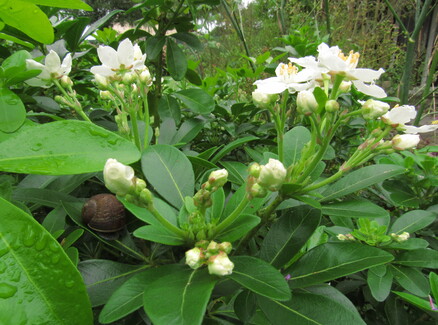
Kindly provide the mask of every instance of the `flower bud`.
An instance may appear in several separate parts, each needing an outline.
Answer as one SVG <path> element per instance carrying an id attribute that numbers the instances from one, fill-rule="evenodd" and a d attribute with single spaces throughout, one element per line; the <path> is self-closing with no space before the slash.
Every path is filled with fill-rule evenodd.
<path id="1" fill-rule="evenodd" d="M 222 252 L 218 253 L 220 254 L 210 257 L 210 258 L 208 262 L 208 270 L 210 274 L 219 275 L 217 276 L 222 276 L 231 274 L 234 267 L 234 265 L 228 257 L 226 253 Z"/>
<path id="2" fill-rule="evenodd" d="M 113 98 L 112 94 L 109 91 L 105 90 L 106 91 L 101 90 L 99 93 L 100 97 L 105 100 L 112 100 Z"/>
<path id="3" fill-rule="evenodd" d="M 147 206 L 151 204 L 153 204 L 153 197 L 151 192 L 146 188 L 140 192 L 139 198 L 141 202 Z"/>
<path id="4" fill-rule="evenodd" d="M 73 86 L 73 82 L 72 81 L 67 75 L 63 75 L 60 80 L 61 85 L 64 87 L 69 87 Z"/>
<path id="5" fill-rule="evenodd" d="M 216 170 L 210 173 L 208 180 L 209 184 L 213 187 L 217 187 L 216 188 L 224 186 L 227 181 L 228 175 L 228 173 L 226 169 L 219 169 L 221 170 Z"/>
<path id="6" fill-rule="evenodd" d="M 153 79 L 152 78 L 150 72 L 148 68 L 146 68 L 140 73 L 139 78 L 141 82 L 147 86 L 151 86 L 152 84 Z"/>
<path id="7" fill-rule="evenodd" d="M 106 162 L 103 173 L 105 185 L 110 191 L 120 196 L 124 196 L 134 188 L 134 170 L 129 166 L 127 166 L 119 162 L 115 159 L 110 158 Z"/>
<path id="8" fill-rule="evenodd" d="M 255 105 L 261 108 L 268 108 L 277 100 L 278 96 L 277 94 L 269 94 L 265 93 L 255 90 L 252 94 L 253 101 Z"/>
<path id="9" fill-rule="evenodd" d="M 392 148 L 396 150 L 405 150 L 413 148 L 417 146 L 420 141 L 420 136 L 417 134 L 401 134 L 403 135 L 398 135 L 394 136 L 391 142 L 392 142 Z"/>
<path id="10" fill-rule="evenodd" d="M 318 107 L 318 104 L 314 96 L 312 91 L 308 90 L 303 90 L 305 91 L 300 91 L 297 96 L 297 111 L 301 114 L 308 115 L 306 116 L 310 115 L 316 111 Z"/>
<path id="11" fill-rule="evenodd" d="M 365 119 L 369 120 L 378 118 L 387 113 L 390 107 L 389 104 L 379 101 L 371 99 L 368 99 L 362 106 L 362 114 Z"/>
<path id="12" fill-rule="evenodd" d="M 229 254 L 231 252 L 232 248 L 232 246 L 230 242 L 224 242 L 220 244 L 219 243 L 218 248 L 219 250 L 225 252 L 223 253 Z"/>
<path id="13" fill-rule="evenodd" d="M 136 177 L 134 178 L 135 186 L 135 190 L 138 194 L 146 188 L 146 182 L 142 179 Z"/>
<path id="14" fill-rule="evenodd" d="M 260 174 L 261 168 L 261 167 L 258 163 L 254 163 L 249 166 L 248 171 L 249 175 L 254 176 L 252 177 L 258 178 Z"/>
<path id="15" fill-rule="evenodd" d="M 203 263 L 203 255 L 201 249 L 197 247 L 194 248 L 189 250 L 185 252 L 186 261 L 184 262 L 188 265 L 193 269 L 196 269 L 200 267 Z"/>
<path id="16" fill-rule="evenodd" d="M 338 102 L 335 100 L 328 100 L 325 105 L 325 107 L 326 111 L 331 113 L 334 112 L 338 111 L 340 106 Z"/>
<path id="17" fill-rule="evenodd" d="M 350 81 L 342 81 L 339 87 L 339 91 L 342 93 L 346 93 L 350 91 L 351 89 L 352 82 Z"/>
<path id="18" fill-rule="evenodd" d="M 343 234 L 338 234 L 337 237 L 338 240 L 342 241 L 346 241 L 347 239 L 347 237 Z"/>
<path id="19" fill-rule="evenodd" d="M 267 194 L 267 189 L 257 183 L 253 184 L 249 192 L 249 195 L 254 198 L 262 198 L 266 196 Z"/>
<path id="20" fill-rule="evenodd" d="M 285 181 L 287 172 L 285 168 L 282 163 L 278 160 L 270 158 L 268 164 L 261 166 L 260 174 L 257 180 L 258 184 L 270 190 L 271 191 L 275 191 L 279 190 L 281 186 Z"/>
<path id="21" fill-rule="evenodd" d="M 122 81 L 126 84 L 131 84 L 135 81 L 136 77 L 137 76 L 133 73 L 131 72 L 127 72 L 123 74 Z"/>
<path id="22" fill-rule="evenodd" d="M 401 242 L 405 241 L 409 239 L 410 235 L 408 232 L 403 232 L 402 234 L 398 235 L 398 241 Z"/>
<path id="23" fill-rule="evenodd" d="M 101 75 L 97 74 L 95 74 L 95 81 L 98 85 L 99 86 L 103 88 L 106 88 L 108 85 L 108 79 L 105 77 Z"/>

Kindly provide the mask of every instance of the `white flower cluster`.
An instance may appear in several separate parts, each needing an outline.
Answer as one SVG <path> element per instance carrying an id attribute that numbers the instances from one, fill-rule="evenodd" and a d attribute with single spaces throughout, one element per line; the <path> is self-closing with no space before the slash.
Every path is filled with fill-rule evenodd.
<path id="1" fill-rule="evenodd" d="M 229 259 L 228 255 L 231 251 L 232 247 L 229 242 L 224 242 L 220 244 L 213 241 L 210 242 L 206 241 L 202 241 L 197 243 L 195 247 L 185 253 L 186 260 L 186 264 L 190 266 L 192 269 L 196 269 L 200 267 L 205 264 L 207 264 L 209 273 L 215 275 L 222 276 L 231 274 L 234 267 L 234 263 Z"/>

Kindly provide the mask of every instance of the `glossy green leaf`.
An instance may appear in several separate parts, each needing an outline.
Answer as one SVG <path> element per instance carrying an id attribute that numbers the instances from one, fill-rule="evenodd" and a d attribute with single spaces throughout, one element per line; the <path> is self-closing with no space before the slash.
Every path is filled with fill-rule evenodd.
<path id="1" fill-rule="evenodd" d="M 258 216 L 246 214 L 241 214 L 233 223 L 219 233 L 216 237 L 219 240 L 223 242 L 225 241 L 232 242 L 237 240 L 241 238 L 257 225 L 260 223 L 260 219 Z"/>
<path id="2" fill-rule="evenodd" d="M 382 265 L 369 269 L 367 275 L 367 284 L 370 289 L 371 293 L 376 300 L 380 302 L 384 301 L 388 296 L 390 294 L 391 288 L 393 281 L 393 276 L 390 270 L 386 266 Z M 382 268 L 384 270 L 383 274 L 379 274 L 374 270 L 378 268 Z"/>
<path id="3" fill-rule="evenodd" d="M 279 220 L 272 225 L 262 244 L 260 255 L 261 258 L 277 268 L 284 266 L 301 249 L 318 226 L 321 218 L 321 211 L 306 205 L 303 205 L 287 210 Z"/>
<path id="4" fill-rule="evenodd" d="M 302 290 L 294 291 L 292 299 L 286 302 L 276 301 L 262 297 L 258 297 L 259 306 L 272 324 L 322 325 L 337 325 L 344 324 L 365 325 L 354 305 L 346 297 L 333 287 L 327 286 L 316 286 Z"/>
<path id="5" fill-rule="evenodd" d="M 178 32 L 180 33 L 176 33 L 169 35 L 172 37 L 178 40 L 182 41 L 194 49 L 198 50 L 202 49 L 202 44 L 197 36 L 191 33 L 185 32 Z"/>
<path id="6" fill-rule="evenodd" d="M 158 109 L 160 117 L 163 119 L 167 117 L 172 118 L 175 122 L 176 125 L 179 125 L 181 121 L 181 113 L 180 106 L 177 100 L 171 96 L 166 94 L 164 94 L 160 99 L 158 103 Z"/>
<path id="7" fill-rule="evenodd" d="M 180 100 L 186 105 L 188 109 L 197 114 L 208 114 L 212 112 L 215 107 L 215 103 L 213 98 L 207 93 L 201 89 L 193 88 L 179 91 L 172 94 L 175 97 Z"/>
<path id="8" fill-rule="evenodd" d="M 221 218 L 224 207 L 225 199 L 225 193 L 223 189 L 224 188 L 219 188 L 218 190 L 213 193 L 211 197 L 212 201 L 212 206 L 210 212 L 210 220 L 220 220 Z"/>
<path id="9" fill-rule="evenodd" d="M 388 245 L 385 245 L 385 248 L 387 248 L 399 250 L 413 250 L 426 248 L 430 245 L 429 244 L 425 239 L 417 238 L 410 238 L 406 241 L 400 242 L 393 242 Z"/>
<path id="10" fill-rule="evenodd" d="M 167 38 L 167 46 L 166 59 L 167 67 L 168 71 L 172 78 L 178 81 L 183 79 L 186 73 L 188 65 L 186 57 L 184 53 L 176 43 L 176 42 L 169 38 Z"/>
<path id="11" fill-rule="evenodd" d="M 413 233 L 417 231 L 426 227 L 436 220 L 436 214 L 430 211 L 420 210 L 412 210 L 398 217 L 394 223 L 390 228 L 389 233 L 394 233 L 399 234 L 403 232 Z"/>
<path id="12" fill-rule="evenodd" d="M 14 0 L 12 1 L 7 1 L 0 4 L 0 18 L 4 23 L 21 31 L 30 37 L 39 42 L 46 44 L 51 44 L 54 40 L 54 34 L 52 26 L 48 18 L 40 8 L 34 4 L 23 0 Z"/>
<path id="13" fill-rule="evenodd" d="M 383 188 L 390 193 L 388 193 L 393 204 L 397 206 L 413 208 L 418 208 L 421 202 L 421 198 L 419 198 L 416 194 L 409 186 L 410 185 L 403 182 L 404 181 L 394 180 L 394 181 L 390 180 L 383 183 Z"/>
<path id="14" fill-rule="evenodd" d="M 168 231 L 163 227 L 151 226 L 144 226 L 135 230 L 133 234 L 135 237 L 140 238 L 151 241 L 167 245 L 181 246 L 185 243 L 184 239 L 172 232 Z"/>
<path id="15" fill-rule="evenodd" d="M 284 272 L 290 274 L 291 278 L 289 282 L 292 288 L 299 288 L 328 281 L 361 271 L 368 268 L 389 262 L 394 259 L 393 255 L 377 248 L 364 245 L 357 243 L 342 242 L 338 243 L 325 243 L 314 248 L 308 252 L 288 269 Z"/>
<path id="16" fill-rule="evenodd" d="M 110 158 L 114 158 L 123 163 L 127 164 L 137 161 L 141 155 L 135 145 L 112 132 L 87 122 L 71 120 L 67 120 L 44 124 L 25 129 L 17 135 L 2 142 L 2 149 L 0 153 L 0 170 L 10 172 L 60 175 L 69 174 L 78 174 L 99 171 L 103 170 L 106 160 Z"/>
<path id="17" fill-rule="evenodd" d="M 93 307 L 105 304 L 114 291 L 118 288 L 126 281 L 136 273 L 145 269 L 149 266 L 140 266 L 125 264 L 108 260 L 90 259 L 79 263 L 78 268 L 81 273 L 87 288 L 88 293 Z"/>
<path id="18" fill-rule="evenodd" d="M 245 322 L 249 322 L 254 315 L 256 311 L 257 307 L 256 302 L 256 295 L 252 292 L 248 290 L 244 290 L 237 296 L 234 302 L 234 309 L 235 313 L 241 321 Z"/>
<path id="19" fill-rule="evenodd" d="M 237 184 L 239 186 L 243 185 L 245 182 L 247 178 L 248 174 L 248 166 L 244 164 L 237 161 L 223 161 L 220 163 L 228 172 L 228 180 L 233 183 Z"/>
<path id="20" fill-rule="evenodd" d="M 364 217 L 371 218 L 387 217 L 389 215 L 388 211 L 377 205 L 367 200 L 363 199 L 357 199 L 355 200 L 351 200 L 329 204 L 327 205 L 322 205 L 322 212 L 326 215 L 339 217 L 360 218 Z"/>
<path id="21" fill-rule="evenodd" d="M 122 12 L 123 12 L 123 10 L 115 9 L 117 10 L 113 10 L 110 12 L 106 13 L 106 15 L 89 25 L 83 33 L 80 38 L 80 42 L 84 41 L 87 37 L 94 33 L 100 28 L 106 24 L 112 17 Z"/>
<path id="22" fill-rule="evenodd" d="M 381 164 L 377 165 L 367 166 L 348 174 L 335 183 L 331 185 L 322 193 L 323 197 L 320 201 L 322 202 L 327 201 L 344 196 L 383 181 L 391 177 L 401 174 L 405 172 L 405 168 L 395 165 L 388 165 Z"/>
<path id="23" fill-rule="evenodd" d="M 165 37 L 157 36 L 152 36 L 147 39 L 146 43 L 146 47 L 145 51 L 147 55 L 148 60 L 154 60 L 158 57 L 162 50 L 165 43 L 166 39 Z"/>
<path id="24" fill-rule="evenodd" d="M 301 155 L 301 152 L 305 145 L 309 142 L 311 137 L 310 132 L 307 128 L 301 126 L 297 126 L 290 130 L 284 134 L 284 156 L 285 166 L 289 166 L 294 163 L 298 161 Z"/>
<path id="25" fill-rule="evenodd" d="M 396 256 L 396 258 L 392 263 L 399 264 L 413 267 L 430 268 L 438 268 L 438 251 L 431 249 L 423 248 L 425 249 L 418 249 L 414 250 L 406 251 Z"/>
<path id="26" fill-rule="evenodd" d="M 151 268 L 144 271 L 133 276 L 117 288 L 106 303 L 99 316 L 99 322 L 105 324 L 113 322 L 122 318 L 140 308 L 143 306 L 143 294 L 150 284 L 157 280 L 167 273 L 170 273 L 174 270 L 181 270 L 181 265 L 170 264 L 158 267 L 159 268 Z"/>
<path id="27" fill-rule="evenodd" d="M 18 95 L 6 88 L 0 88 L 0 131 L 7 132 L 12 132 L 18 129 L 24 122 L 26 118 L 26 111 L 23 103 Z"/>
<path id="28" fill-rule="evenodd" d="M 429 281 L 432 294 L 436 302 L 438 299 L 438 276 L 436 273 L 432 272 L 430 272 L 429 275 Z"/>
<path id="29" fill-rule="evenodd" d="M 417 307 L 426 311 L 431 312 L 432 310 L 431 305 L 428 299 L 423 299 L 411 294 L 404 292 L 393 291 L 393 293 L 394 293 L 405 301 Z M 438 314 L 438 310 L 434 312 Z"/>
<path id="30" fill-rule="evenodd" d="M 148 287 L 144 294 L 144 309 L 154 325 L 167 325 L 171 324 L 186 325 L 197 325 L 202 323 L 203 318 L 210 296 L 218 277 L 209 275 L 206 267 L 195 270 L 190 269 L 185 266 L 163 276 Z"/>
<path id="31" fill-rule="evenodd" d="M 82 279 L 79 273 L 56 240 L 39 224 L 29 215 L 0 197 L 1 220 L 0 225 L 0 270 L 2 271 L 0 283 L 0 300 L 13 307 L 10 312 L 19 313 L 21 309 L 20 317 L 26 320 L 24 324 L 46 324 L 50 325 L 69 324 L 73 325 L 80 324 L 93 324 L 90 302 Z M 8 316 L 2 313 L 1 318 L 2 322 Z"/>
<path id="32" fill-rule="evenodd" d="M 421 271 L 415 268 L 408 267 L 402 266 L 395 266 L 391 265 L 391 272 L 393 273 L 395 281 L 406 290 L 418 296 L 423 297 L 427 297 L 429 293 L 429 285 L 428 281 Z"/>
<path id="33" fill-rule="evenodd" d="M 228 144 L 219 151 L 211 160 L 212 164 L 217 162 L 226 155 L 233 150 L 242 145 L 248 142 L 253 141 L 258 139 L 258 137 L 252 136 L 247 136 L 249 137 L 245 137 L 235 140 Z"/>
<path id="34" fill-rule="evenodd" d="M 291 293 L 286 281 L 281 273 L 271 265 L 264 261 L 257 258 L 246 256 L 233 256 L 231 259 L 235 266 L 231 275 L 227 276 L 231 279 L 246 288 L 262 296 L 282 301 L 290 299 Z"/>
<path id="35" fill-rule="evenodd" d="M 194 175 L 191 163 L 183 153 L 174 147 L 166 145 L 153 145 L 144 150 L 142 156 L 142 170 L 147 179 L 154 187 L 157 192 L 167 201 L 177 208 L 180 208 L 183 204 L 185 196 L 193 196 L 194 184 Z"/>
<path id="36" fill-rule="evenodd" d="M 80 9 L 90 11 L 94 9 L 89 6 L 89 5 L 80 0 L 24 0 L 22 1 L 33 3 L 37 5 L 40 5 L 54 7 L 62 8 L 75 9 Z"/>
<path id="37" fill-rule="evenodd" d="M 204 127 L 205 121 L 202 120 L 197 118 L 191 118 L 193 119 L 188 119 L 183 122 L 176 133 L 172 139 L 172 143 L 170 144 L 184 143 L 188 143 L 194 139 Z"/>
<path id="38" fill-rule="evenodd" d="M 28 188 L 22 187 L 14 190 L 13 195 L 13 199 L 19 201 L 26 202 L 35 203 L 54 208 L 58 206 L 62 202 L 69 202 L 73 203 L 77 202 L 81 202 L 82 200 L 73 196 L 54 190 L 43 189 L 39 188 Z"/>

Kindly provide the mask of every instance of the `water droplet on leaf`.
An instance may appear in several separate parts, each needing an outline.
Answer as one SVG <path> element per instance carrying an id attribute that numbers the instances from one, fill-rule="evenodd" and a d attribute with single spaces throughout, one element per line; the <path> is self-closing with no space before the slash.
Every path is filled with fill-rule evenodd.
<path id="1" fill-rule="evenodd" d="M 15 286 L 10 285 L 6 283 L 0 283 L 0 298 L 9 298 L 11 297 L 16 293 L 17 289 Z"/>

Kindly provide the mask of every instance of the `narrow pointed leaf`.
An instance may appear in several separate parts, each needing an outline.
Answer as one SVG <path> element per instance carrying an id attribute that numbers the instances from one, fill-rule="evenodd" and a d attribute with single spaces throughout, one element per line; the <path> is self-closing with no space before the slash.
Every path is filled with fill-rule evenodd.
<path id="1" fill-rule="evenodd" d="M 207 93 L 203 90 L 194 88 L 190 89 L 183 90 L 173 93 L 173 96 L 182 101 L 189 109 L 195 113 L 200 114 L 208 114 L 212 112 L 215 107 L 215 103 L 213 98 Z"/>
<path id="2" fill-rule="evenodd" d="M 354 218 L 360 218 L 364 217 L 371 218 L 387 217 L 389 213 L 381 207 L 367 200 L 363 199 L 356 199 L 325 205 L 321 206 L 323 214 L 331 216 Z"/>
<path id="3" fill-rule="evenodd" d="M 427 297 L 429 293 L 429 285 L 428 281 L 421 271 L 415 268 L 408 267 L 402 266 L 395 266 L 391 265 L 391 272 L 393 273 L 395 281 L 406 290 L 415 295 L 422 297 Z"/>
<path id="4" fill-rule="evenodd" d="M 399 234 L 405 232 L 412 233 L 424 228 L 434 222 L 436 218 L 436 214 L 431 211 L 421 210 L 412 210 L 400 216 L 394 223 L 390 228 L 389 233 L 394 233 Z"/>
<path id="5" fill-rule="evenodd" d="M 404 252 L 397 256 L 393 263 L 408 266 L 426 268 L 433 268 L 438 269 L 438 251 L 431 249 L 423 248 L 425 249 L 418 249 Z"/>
<path id="6" fill-rule="evenodd" d="M 0 267 L 2 271 L 0 285 L 0 310 L 2 310 L 1 302 L 6 302 L 10 306 L 15 306 L 9 312 L 20 313 L 21 318 L 26 320 L 24 324 L 73 325 L 78 324 L 91 325 L 93 322 L 90 302 L 81 276 L 60 245 L 47 231 L 30 216 L 7 201 L 0 198 L 1 221 L 0 226 Z M 3 321 L 12 316 L 2 312 L 0 319 Z"/>

